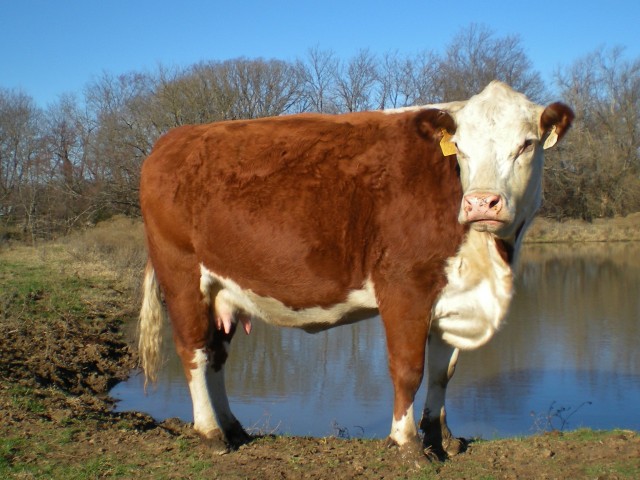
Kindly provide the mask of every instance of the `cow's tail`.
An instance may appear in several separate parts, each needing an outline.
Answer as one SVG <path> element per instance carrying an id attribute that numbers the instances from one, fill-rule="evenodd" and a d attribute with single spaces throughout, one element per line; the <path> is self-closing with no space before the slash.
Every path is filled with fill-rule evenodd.
<path id="1" fill-rule="evenodd" d="M 138 329 L 139 341 L 138 345 L 140 362 L 142 368 L 145 375 L 145 390 L 149 381 L 154 384 L 157 380 L 157 374 L 160 368 L 161 360 L 162 329 L 165 322 L 165 318 L 166 314 L 162 302 L 160 289 L 153 266 L 149 259 L 146 265 L 143 283 L 143 298 L 140 312 Z"/>

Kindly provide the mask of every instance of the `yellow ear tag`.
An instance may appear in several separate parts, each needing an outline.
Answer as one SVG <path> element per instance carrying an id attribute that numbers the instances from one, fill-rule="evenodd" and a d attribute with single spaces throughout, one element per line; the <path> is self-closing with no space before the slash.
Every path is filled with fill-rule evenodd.
<path id="1" fill-rule="evenodd" d="M 442 128 L 441 130 L 442 138 L 440 142 L 441 149 L 444 156 L 448 156 L 453 155 L 457 153 L 457 149 L 454 143 L 450 140 L 452 136 L 446 129 Z"/>

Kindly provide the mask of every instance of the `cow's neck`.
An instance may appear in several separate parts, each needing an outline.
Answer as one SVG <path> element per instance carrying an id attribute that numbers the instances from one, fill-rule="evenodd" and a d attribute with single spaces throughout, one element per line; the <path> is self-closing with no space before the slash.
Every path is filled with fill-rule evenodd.
<path id="1" fill-rule="evenodd" d="M 522 242 L 522 237 L 524 233 L 527 222 L 523 221 L 517 229 L 512 237 L 504 239 L 493 236 L 498 250 L 503 260 L 513 268 L 515 264 Z"/>

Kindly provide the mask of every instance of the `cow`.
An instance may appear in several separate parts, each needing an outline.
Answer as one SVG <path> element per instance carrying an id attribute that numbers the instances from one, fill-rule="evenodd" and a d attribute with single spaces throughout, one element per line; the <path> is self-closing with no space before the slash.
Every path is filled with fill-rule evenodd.
<path id="1" fill-rule="evenodd" d="M 466 442 L 452 435 L 446 423 L 445 394 L 461 349 L 475 349 L 486 343 L 501 326 L 513 293 L 513 269 L 524 232 L 540 205 L 544 150 L 554 145 L 568 131 L 574 115 L 562 102 L 540 107 L 501 82 L 492 82 L 480 93 L 465 101 L 395 110 L 339 114 L 303 114 L 179 127 L 161 137 L 141 168 L 140 197 L 148 254 L 139 327 L 140 360 L 148 381 L 155 381 L 160 362 L 159 344 L 164 315 L 163 299 L 173 327 L 175 347 L 182 363 L 193 403 L 193 428 L 221 454 L 251 440 L 229 407 L 223 369 L 237 327 L 249 334 L 253 320 L 315 332 L 379 315 L 384 325 L 394 397 L 389 443 L 412 452 L 429 452 L 441 458 L 463 451 Z M 414 398 L 424 376 L 427 352 L 427 396 L 418 430 L 414 418 Z"/>

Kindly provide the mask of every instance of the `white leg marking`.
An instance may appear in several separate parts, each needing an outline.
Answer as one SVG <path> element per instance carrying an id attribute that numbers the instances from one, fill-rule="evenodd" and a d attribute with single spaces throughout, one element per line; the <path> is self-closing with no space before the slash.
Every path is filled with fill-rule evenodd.
<path id="1" fill-rule="evenodd" d="M 417 435 L 417 431 L 414 416 L 413 403 L 408 409 L 404 416 L 397 420 L 393 418 L 390 438 L 396 442 L 400 447 L 415 439 Z"/>
<path id="2" fill-rule="evenodd" d="M 225 432 L 230 428 L 235 420 L 235 418 L 231 411 L 226 390 L 224 376 L 224 367 L 217 372 L 212 369 L 208 369 L 207 384 L 212 397 L 214 409 L 218 422 Z"/>
<path id="3" fill-rule="evenodd" d="M 219 426 L 216 420 L 208 386 L 209 365 L 207 355 L 204 349 L 197 349 L 194 353 L 193 363 L 197 366 L 190 370 L 191 378 L 189 384 L 189 388 L 192 400 L 194 421 L 194 429 L 203 435 L 207 437 L 210 433 L 219 428 Z"/>

